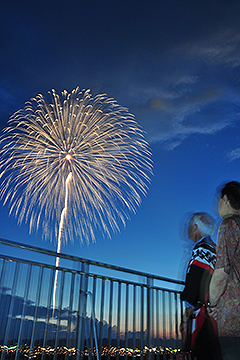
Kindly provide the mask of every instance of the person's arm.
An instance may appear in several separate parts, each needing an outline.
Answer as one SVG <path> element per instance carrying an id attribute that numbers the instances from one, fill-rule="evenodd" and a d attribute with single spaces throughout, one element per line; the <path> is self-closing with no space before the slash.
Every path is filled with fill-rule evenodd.
<path id="1" fill-rule="evenodd" d="M 226 287 L 228 278 L 229 276 L 224 270 L 224 268 L 219 268 L 214 270 L 211 280 L 209 290 L 209 301 L 212 306 L 218 305 L 217 304 L 221 296 L 224 292 Z"/>
<path id="2" fill-rule="evenodd" d="M 224 268 L 219 268 L 214 270 L 211 280 L 209 288 L 209 299 L 208 314 L 212 317 L 217 321 L 217 314 L 216 307 L 220 298 L 225 291 L 227 283 L 228 277 L 229 276 L 224 270 Z"/>
<path id="3" fill-rule="evenodd" d="M 188 324 L 190 317 L 194 310 L 194 307 L 190 307 L 192 306 L 186 308 L 184 313 L 183 316 L 182 320 L 180 324 L 180 329 L 179 327 L 180 333 L 181 331 L 183 335 L 183 339 L 186 340 L 187 334 L 187 330 Z"/>

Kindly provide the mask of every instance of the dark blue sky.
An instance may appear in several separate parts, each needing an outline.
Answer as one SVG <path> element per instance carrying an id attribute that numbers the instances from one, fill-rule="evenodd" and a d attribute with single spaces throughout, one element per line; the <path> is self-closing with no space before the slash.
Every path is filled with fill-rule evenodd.
<path id="1" fill-rule="evenodd" d="M 208 211 L 217 217 L 213 205 L 214 194 L 218 185 L 227 180 L 240 180 L 240 140 L 239 121 L 240 99 L 240 27 L 239 23 L 240 1 L 140 1 L 97 1 L 51 1 L 8 1 L 0 3 L 0 50 L 0 121 L 1 129 L 5 126 L 10 115 L 23 106 L 26 101 L 40 93 L 45 95 L 53 88 L 58 92 L 65 89 L 70 92 L 75 87 L 90 88 L 93 95 L 104 93 L 116 99 L 120 104 L 128 107 L 146 132 L 146 137 L 152 149 L 154 164 L 154 176 L 147 195 L 137 213 L 121 232 L 113 235 L 111 240 L 98 237 L 95 244 L 80 246 L 76 237 L 75 245 L 67 244 L 62 251 L 92 259 L 176 278 L 183 250 L 180 229 L 186 214 L 193 211 Z M 8 209 L 1 205 L 0 236 L 6 238 L 55 249 L 55 245 L 42 242 L 40 233 L 28 235 L 28 225 L 17 226 L 16 218 L 8 217 Z"/>

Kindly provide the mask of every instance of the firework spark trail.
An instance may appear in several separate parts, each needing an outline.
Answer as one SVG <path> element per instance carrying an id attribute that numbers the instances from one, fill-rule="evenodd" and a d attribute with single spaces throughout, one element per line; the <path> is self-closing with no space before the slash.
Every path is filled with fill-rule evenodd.
<path id="1" fill-rule="evenodd" d="M 58 241 L 57 246 L 57 253 L 60 253 L 61 249 L 62 239 L 62 235 L 63 231 L 64 221 L 66 217 L 67 210 L 68 204 L 68 186 L 69 182 L 72 178 L 72 173 L 70 172 L 66 180 L 65 187 L 65 206 L 62 211 L 61 215 L 61 219 L 59 225 Z M 52 317 L 54 317 L 54 313 L 56 300 L 56 294 L 58 275 L 58 271 L 57 269 L 59 265 L 59 257 L 57 257 L 56 260 L 55 267 L 56 267 L 54 283 L 53 296 L 53 313 Z M 66 159 L 70 161 L 71 159 L 71 157 L 68 153 L 66 156 Z"/>
<path id="2" fill-rule="evenodd" d="M 12 115 L 0 139 L 1 146 L 0 151 L 0 197 L 10 208 L 9 213 L 16 216 L 19 224 L 28 222 L 30 233 L 34 230 L 42 229 L 42 237 L 47 240 L 53 240 L 62 239 L 58 241 L 59 251 L 62 241 L 73 240 L 78 237 L 81 242 L 95 239 L 95 230 L 100 231 L 110 237 L 111 230 L 115 232 L 120 230 L 119 223 L 125 224 L 130 212 L 134 213 L 141 202 L 141 196 L 146 194 L 152 171 L 151 153 L 148 144 L 144 139 L 143 132 L 128 109 L 121 106 L 113 99 L 109 98 L 104 94 L 100 94 L 93 97 L 88 89 L 80 91 L 77 87 L 70 93 L 63 91 L 60 97 L 53 89 L 50 93 L 52 102 L 47 102 L 41 93 L 26 103 L 25 107 Z M 70 172 L 72 174 L 71 183 L 71 192 L 67 195 L 68 217 L 67 226 L 63 226 L 66 212 L 61 210 L 66 207 L 66 180 Z M 61 218 L 62 226 L 57 227 Z"/>
<path id="3" fill-rule="evenodd" d="M 0 161 L 0 178 L 1 184 L 0 195 L 4 204 L 8 203 L 10 207 L 10 214 L 14 214 L 18 219 L 18 223 L 29 222 L 30 232 L 37 230 L 41 225 L 43 238 L 47 240 L 56 240 L 58 236 L 58 226 L 64 204 L 65 194 L 65 180 L 70 171 L 73 175 L 72 186 L 72 194 L 69 199 L 71 205 L 68 226 L 63 232 L 63 241 L 73 240 L 77 234 L 80 241 L 95 240 L 95 229 L 110 236 L 110 229 L 114 232 L 119 230 L 119 221 L 124 225 L 131 212 L 135 213 L 137 208 L 141 202 L 141 196 L 146 194 L 148 182 L 152 173 L 152 162 L 149 147 L 143 136 L 143 132 L 128 110 L 103 94 L 92 96 L 89 90 L 81 91 L 77 88 L 70 93 L 64 91 L 60 97 L 54 90 L 50 93 L 52 97 L 52 102 L 48 103 L 41 94 L 27 102 L 25 108 L 20 110 L 13 114 L 1 138 Z M 71 156 L 71 162 L 66 159 L 67 153 Z"/>

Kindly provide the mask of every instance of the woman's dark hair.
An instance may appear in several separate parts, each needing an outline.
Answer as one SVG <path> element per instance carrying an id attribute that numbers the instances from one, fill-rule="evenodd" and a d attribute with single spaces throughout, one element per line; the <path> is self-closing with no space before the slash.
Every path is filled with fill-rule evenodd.
<path id="1" fill-rule="evenodd" d="M 240 183 L 236 181 L 232 181 L 227 183 L 226 183 L 224 187 L 222 188 L 221 193 L 221 198 L 225 195 L 226 195 L 229 201 L 231 206 L 236 210 L 239 210 L 240 208 Z"/>

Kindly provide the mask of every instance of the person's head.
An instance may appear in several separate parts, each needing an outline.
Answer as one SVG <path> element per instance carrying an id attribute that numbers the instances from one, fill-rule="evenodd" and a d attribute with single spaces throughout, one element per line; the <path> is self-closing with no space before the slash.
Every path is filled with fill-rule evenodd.
<path id="1" fill-rule="evenodd" d="M 214 219 L 208 213 L 202 212 L 195 212 L 191 217 L 189 222 L 188 233 L 189 238 L 195 242 L 196 242 L 205 236 L 213 236 L 216 230 L 216 225 Z"/>
<path id="2" fill-rule="evenodd" d="M 231 216 L 235 214 L 239 214 L 240 208 L 240 183 L 235 181 L 231 181 L 231 182 L 226 183 L 223 187 L 221 191 L 221 196 L 219 202 L 219 213 L 222 218 L 226 218 Z"/>

